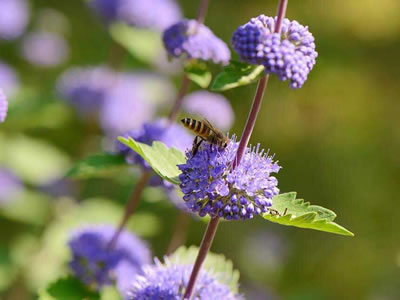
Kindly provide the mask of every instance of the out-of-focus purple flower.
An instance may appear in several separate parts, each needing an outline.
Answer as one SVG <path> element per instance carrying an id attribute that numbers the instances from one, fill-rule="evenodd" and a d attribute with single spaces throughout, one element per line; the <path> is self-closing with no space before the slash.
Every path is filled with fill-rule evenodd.
<path id="1" fill-rule="evenodd" d="M 178 264 L 170 262 L 167 257 L 164 264 L 156 259 L 154 265 L 149 265 L 144 267 L 144 274 L 136 276 L 132 281 L 132 286 L 126 295 L 127 299 L 136 300 L 154 300 L 158 299 L 173 300 L 179 300 L 183 297 L 193 266 L 193 265 Z M 192 300 L 212 300 L 216 299 L 233 300 L 243 300 L 242 296 L 234 293 L 230 290 L 228 286 L 219 282 L 214 274 L 202 269 L 199 274 L 196 283 L 193 293 Z"/>
<path id="2" fill-rule="evenodd" d="M 8 104 L 7 99 L 5 95 L 2 90 L 1 88 L 0 91 L 0 123 L 3 123 L 5 120 L 7 115 L 8 109 Z"/>
<path id="3" fill-rule="evenodd" d="M 233 47 L 242 60 L 254 64 L 264 65 L 266 73 L 273 73 L 277 75 L 279 79 L 283 81 L 288 80 L 292 88 L 300 88 L 306 80 L 309 73 L 315 64 L 317 53 L 315 49 L 314 37 L 309 31 L 307 26 L 303 26 L 296 21 L 291 21 L 287 19 L 283 20 L 281 34 L 274 33 L 276 18 L 269 17 L 261 15 L 256 18 L 252 18 L 249 22 L 241 26 L 234 32 L 231 42 Z"/>
<path id="4" fill-rule="evenodd" d="M 127 277 L 131 280 L 138 274 L 142 273 L 142 266 L 151 263 L 151 255 L 150 251 L 145 243 L 137 237 L 131 233 L 124 231 L 120 235 L 114 248 L 110 250 L 107 248 L 108 244 L 116 230 L 113 226 L 103 225 L 98 226 L 88 227 L 79 229 L 72 234 L 68 243 L 72 253 L 72 259 L 69 264 L 75 275 L 86 284 L 98 289 L 105 285 L 110 284 L 115 280 L 121 293 L 125 293 L 127 286 Z"/>
<path id="5" fill-rule="evenodd" d="M 277 186 L 278 180 L 269 174 L 278 172 L 280 168 L 270 157 L 257 147 L 247 149 L 239 165 L 232 171 L 232 166 L 238 147 L 235 135 L 225 149 L 219 149 L 215 146 L 204 142 L 194 157 L 190 151 L 186 151 L 187 163 L 177 166 L 182 172 L 179 177 L 181 181 L 180 187 L 184 195 L 183 199 L 188 207 L 202 217 L 208 214 L 212 217 L 218 216 L 228 220 L 249 219 L 256 215 L 268 212 L 268 208 L 272 205 L 272 197 L 279 193 Z"/>
<path id="6" fill-rule="evenodd" d="M 181 11 L 175 0 L 126 0 L 122 1 L 118 9 L 118 14 L 120 19 L 133 26 L 144 28 L 148 28 L 161 31 L 177 21 L 182 17 Z"/>
<path id="7" fill-rule="evenodd" d="M 0 39 L 8 40 L 12 40 L 18 38 L 24 31 L 28 23 L 29 19 L 29 9 L 26 0 L 0 0 Z"/>
<path id="8" fill-rule="evenodd" d="M 18 198 L 23 191 L 23 186 L 19 179 L 11 172 L 8 168 L 0 167 L 0 206 L 2 205 L 6 205 L 10 203 L 17 198 Z"/>
<path id="9" fill-rule="evenodd" d="M 46 183 L 39 186 L 38 189 L 43 192 L 51 196 L 56 198 L 61 197 L 75 195 L 76 191 L 76 189 L 75 182 L 63 177 L 64 178 L 60 178 L 54 179 Z"/>
<path id="10" fill-rule="evenodd" d="M 130 137 L 138 142 L 150 145 L 155 141 L 163 142 L 168 147 L 174 147 L 182 151 L 184 151 L 190 147 L 193 139 L 182 126 L 174 123 L 170 124 L 166 119 L 158 119 L 158 120 L 148 123 L 143 124 L 140 128 L 127 132 L 123 135 L 126 139 Z M 117 150 L 119 154 L 124 154 L 128 163 L 133 164 L 139 164 L 145 168 L 150 168 L 148 164 L 134 151 L 125 145 L 118 141 L 117 142 Z"/>
<path id="11" fill-rule="evenodd" d="M 58 80 L 57 85 L 57 90 L 61 97 L 70 103 L 76 108 L 78 112 L 84 115 L 86 114 L 98 112 L 103 104 L 106 95 L 115 82 L 115 73 L 104 67 L 88 67 L 84 68 L 80 67 L 75 67 L 70 69 L 69 69 L 62 74 Z"/>
<path id="12" fill-rule="evenodd" d="M 143 123 L 151 120 L 156 112 L 157 108 L 167 103 L 175 97 L 175 88 L 163 77 L 147 73 L 128 73 L 120 76 L 112 89 L 107 95 L 100 114 L 100 119 L 103 130 L 111 137 L 115 137 L 128 131 L 140 127 Z"/>
<path id="13" fill-rule="evenodd" d="M 227 65 L 230 59 L 230 51 L 227 45 L 222 40 L 215 36 L 209 28 L 195 20 L 190 20 L 184 19 L 166 29 L 163 34 L 163 42 L 168 54 L 174 57 L 178 57 L 185 55 L 190 59 L 198 59 L 204 61 L 211 61 L 217 64 Z"/>
<path id="14" fill-rule="evenodd" d="M 4 63 L 0 61 L 0 88 L 2 88 L 4 92 L 8 97 L 12 97 L 15 93 L 19 87 L 19 80 L 17 75 L 13 68 L 5 63 Z"/>
<path id="15" fill-rule="evenodd" d="M 22 44 L 21 52 L 24 58 L 31 63 L 38 66 L 45 67 L 53 67 L 63 63 L 67 58 L 69 54 L 69 47 L 67 43 L 64 38 L 56 34 L 48 32 L 33 32 L 24 37 Z"/>
<path id="16" fill-rule="evenodd" d="M 136 27 L 153 29 L 160 31 L 172 24 L 180 19 L 182 15 L 179 7 L 175 0 L 93 0 L 89 2 L 90 7 L 107 22 L 112 22 L 117 21 L 126 23 Z"/>
<path id="17" fill-rule="evenodd" d="M 87 3 L 89 3 L 89 7 L 93 9 L 96 14 L 97 14 L 107 22 L 116 21 L 118 15 L 117 11 L 119 6 L 122 1 L 127 1 L 125 0 L 92 0 Z"/>
<path id="18" fill-rule="evenodd" d="M 225 97 L 220 94 L 215 93 L 211 93 L 204 90 L 200 90 L 192 93 L 186 96 L 183 101 L 183 108 L 188 114 L 198 115 L 202 116 L 206 118 L 214 125 L 218 128 L 224 130 L 229 130 L 233 123 L 234 119 L 234 115 L 233 110 L 229 101 Z"/>

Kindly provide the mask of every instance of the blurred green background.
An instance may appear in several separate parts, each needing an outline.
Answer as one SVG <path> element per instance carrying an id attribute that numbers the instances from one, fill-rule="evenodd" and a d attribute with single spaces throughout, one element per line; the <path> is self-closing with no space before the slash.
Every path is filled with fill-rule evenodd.
<path id="1" fill-rule="evenodd" d="M 298 197 L 333 210 L 339 215 L 336 221 L 356 234 L 353 238 L 275 225 L 259 218 L 243 222 L 225 222 L 220 225 L 212 250 L 231 259 L 241 274 L 241 291 L 250 299 L 400 299 L 400 241 L 399 226 L 394 221 L 400 219 L 400 204 L 397 191 L 400 180 L 400 101 L 400 59 L 400 2 L 396 0 L 332 1 L 303 0 L 289 1 L 287 17 L 308 25 L 315 37 L 319 58 L 302 90 L 290 90 L 287 84 L 271 77 L 260 114 L 251 141 L 270 149 L 283 167 L 277 176 L 281 192 L 297 191 Z M 32 66 L 21 58 L 18 48 L 18 40 L 12 43 L 1 43 L 0 59 L 13 66 L 19 75 L 22 87 L 15 99 L 10 99 L 11 107 L 8 120 L 0 126 L 0 163 L 13 169 L 25 182 L 26 192 L 17 203 L 0 209 L 0 299 L 34 299 L 36 290 L 66 270 L 64 263 L 69 254 L 65 244 L 67 229 L 78 223 L 95 222 L 117 223 L 137 177 L 127 170 L 107 178 L 68 181 L 69 196 L 53 196 L 38 187 L 53 178 L 60 177 L 76 162 L 92 153 L 101 152 L 101 130 L 78 117 L 73 109 L 54 94 L 54 85 L 59 74 L 70 66 L 103 64 L 107 60 L 113 41 L 106 29 L 82 1 L 31 0 L 31 28 L 35 27 L 35 15 L 43 8 L 53 8 L 65 14 L 69 24 L 66 35 L 71 50 L 67 63 L 53 69 L 42 69 Z M 165 201 L 163 193 L 151 190 L 146 192 L 130 227 L 150 243 L 156 256 L 162 257 L 174 227 L 177 211 Z M 275 15 L 277 1 L 262 1 L 220 0 L 211 2 L 205 23 L 227 43 L 237 26 L 260 14 Z M 224 92 L 237 114 L 233 132 L 241 133 L 256 88 L 255 84 Z M 191 223 L 186 245 L 199 244 L 206 225 L 201 221 Z M 198 1 L 180 0 L 185 17 L 195 18 Z M 124 57 L 123 68 L 127 70 L 147 66 L 128 54 Z M 179 86 L 179 75 L 173 81 Z"/>

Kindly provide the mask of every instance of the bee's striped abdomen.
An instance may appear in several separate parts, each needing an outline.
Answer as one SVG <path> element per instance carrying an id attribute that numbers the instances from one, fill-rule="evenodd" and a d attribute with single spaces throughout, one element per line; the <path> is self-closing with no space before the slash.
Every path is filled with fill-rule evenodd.
<path id="1" fill-rule="evenodd" d="M 205 137 L 207 137 L 211 132 L 210 128 L 203 122 L 189 118 L 185 118 L 181 120 L 181 122 L 184 126 L 200 136 Z"/>

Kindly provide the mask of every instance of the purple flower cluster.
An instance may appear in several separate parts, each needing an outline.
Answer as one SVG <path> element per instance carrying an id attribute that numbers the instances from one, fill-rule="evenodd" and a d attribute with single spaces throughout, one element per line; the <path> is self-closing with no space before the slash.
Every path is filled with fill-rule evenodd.
<path id="1" fill-rule="evenodd" d="M 213 217 L 221 217 L 228 220 L 249 219 L 256 215 L 268 212 L 269 208 L 272 204 L 272 198 L 280 192 L 277 187 L 278 181 L 271 173 L 277 173 L 281 167 L 259 148 L 259 144 L 255 149 L 247 149 L 239 165 L 232 171 L 232 166 L 238 147 L 235 136 L 233 136 L 227 148 L 223 150 L 204 142 L 194 157 L 190 151 L 186 152 L 187 162 L 178 166 L 182 172 L 179 177 L 181 182 L 180 187 L 184 194 L 183 198 L 188 208 L 202 216 L 209 215 Z"/>
<path id="2" fill-rule="evenodd" d="M 231 42 L 233 47 L 243 61 L 253 64 L 264 65 L 266 73 L 273 73 L 277 75 L 279 79 L 283 81 L 288 80 L 292 88 L 300 88 L 307 79 L 309 73 L 315 64 L 317 55 L 315 48 L 314 37 L 309 31 L 307 26 L 303 26 L 296 21 L 291 21 L 285 18 L 282 23 L 282 27 L 281 34 L 274 33 L 276 18 L 269 17 L 261 15 L 256 18 L 252 18 L 249 22 L 241 26 L 234 32 Z"/>
<path id="3" fill-rule="evenodd" d="M 175 0 L 93 0 L 89 2 L 90 7 L 107 22 L 113 22 L 115 21 L 124 22 L 133 26 L 143 28 L 147 28 L 160 31 L 177 21 L 181 18 L 181 11 Z"/>
<path id="4" fill-rule="evenodd" d="M 221 94 L 213 93 L 203 90 L 192 93 L 186 96 L 183 101 L 183 109 L 188 113 L 194 115 L 198 115 L 202 116 L 206 118 L 213 124 L 218 128 L 224 130 L 229 130 L 233 124 L 234 118 L 234 113 L 231 105 L 229 101 L 223 96 Z"/>
<path id="5" fill-rule="evenodd" d="M 29 9 L 26 0 L 0 0 L 0 39 L 8 40 L 12 40 L 18 38 L 24 31 L 28 23 L 29 19 Z"/>
<path id="6" fill-rule="evenodd" d="M 144 124 L 139 128 L 128 132 L 123 135 L 126 139 L 130 137 L 138 142 L 150 145 L 155 141 L 163 142 L 168 147 L 174 147 L 182 151 L 184 151 L 190 147 L 192 143 L 192 138 L 183 127 L 174 123 L 170 124 L 166 119 L 159 119 L 149 123 Z M 117 152 L 120 154 L 124 154 L 128 163 L 133 164 L 139 164 L 145 168 L 150 168 L 148 164 L 135 152 L 130 148 L 118 141 L 117 144 Z"/>
<path id="7" fill-rule="evenodd" d="M 6 205 L 14 200 L 18 199 L 17 198 L 23 190 L 23 186 L 20 180 L 7 168 L 0 167 L 0 206 L 2 205 Z M 0 102 L 1 104 L 1 99 Z"/>
<path id="8" fill-rule="evenodd" d="M 137 237 L 130 233 L 123 231 L 120 236 L 115 247 L 111 250 L 107 248 L 108 244 L 116 230 L 113 226 L 102 225 L 101 226 L 82 228 L 73 233 L 69 241 L 69 246 L 72 253 L 72 259 L 69 264 L 75 275 L 79 278 L 86 284 L 98 289 L 105 285 L 110 284 L 115 280 L 122 293 L 127 287 L 127 279 L 131 279 L 137 274 L 141 273 L 142 266 L 151 262 L 151 254 L 146 244 Z"/>
<path id="9" fill-rule="evenodd" d="M 0 123 L 3 123 L 5 120 L 7 115 L 8 109 L 8 104 L 7 99 L 5 95 L 1 89 L 0 90 Z"/>
<path id="10" fill-rule="evenodd" d="M 99 111 L 103 103 L 107 93 L 113 84 L 115 76 L 113 72 L 106 68 L 102 67 L 93 67 L 83 68 L 75 67 L 64 72 L 58 80 L 57 85 L 57 89 L 62 98 L 66 100 L 74 106 L 75 106 L 79 113 L 86 114 Z"/>
<path id="11" fill-rule="evenodd" d="M 168 54 L 174 57 L 179 57 L 184 54 L 190 59 L 198 59 L 204 61 L 212 61 L 217 64 L 221 64 L 225 65 L 228 64 L 231 55 L 228 46 L 222 40 L 215 36 L 211 30 L 206 26 L 194 20 L 190 20 L 184 19 L 166 29 L 163 34 L 163 42 Z"/>
<path id="12" fill-rule="evenodd" d="M 63 63 L 67 59 L 69 52 L 69 47 L 66 41 L 60 36 L 56 34 L 48 32 L 34 32 L 24 37 L 22 43 L 22 47 L 21 51 L 24 58 L 31 63 L 38 66 L 45 67 L 53 67 Z"/>
<path id="13" fill-rule="evenodd" d="M 127 299 L 138 300 L 154 300 L 158 299 L 173 300 L 179 300 L 183 297 L 193 266 L 173 263 L 166 259 L 164 264 L 157 260 L 154 265 L 144 266 L 144 275 L 139 275 L 134 278 L 133 283 L 127 294 Z M 192 300 L 212 300 L 216 299 L 233 300 L 239 300 L 244 298 L 231 292 L 228 286 L 219 282 L 213 274 L 208 272 L 203 269 L 198 276 L 193 293 Z"/>

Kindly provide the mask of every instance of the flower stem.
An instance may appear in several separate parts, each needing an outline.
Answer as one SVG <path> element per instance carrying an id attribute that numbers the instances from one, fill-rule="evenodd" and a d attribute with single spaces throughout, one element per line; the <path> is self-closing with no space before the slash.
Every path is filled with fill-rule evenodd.
<path id="1" fill-rule="evenodd" d="M 183 299 L 190 299 L 192 293 L 194 288 L 197 277 L 200 271 L 204 261 L 210 248 L 217 230 L 219 222 L 219 216 L 211 219 L 209 223 L 206 231 L 200 246 L 198 254 L 194 265 L 192 271 L 185 293 Z"/>
<path id="2" fill-rule="evenodd" d="M 177 116 L 180 110 L 182 105 L 183 99 L 185 95 L 186 94 L 190 84 L 190 80 L 187 75 L 188 74 L 184 74 L 182 81 L 181 87 L 179 91 L 172 109 L 171 110 L 170 114 L 168 119 L 170 123 L 175 122 Z"/>
<path id="3" fill-rule="evenodd" d="M 269 74 L 260 79 L 257 88 L 256 94 L 253 101 L 245 127 L 242 134 L 235 160 L 233 163 L 233 168 L 239 165 L 249 141 L 260 109 L 264 92 L 269 78 Z M 202 265 L 210 248 L 218 226 L 219 218 L 217 217 L 210 220 L 206 231 L 199 249 L 199 252 L 194 265 L 183 299 L 190 299 L 199 273 Z M 277 15 L 277 20 L 275 28 L 275 33 L 280 33 L 282 22 L 286 12 L 287 4 L 288 0 L 280 0 Z"/>
<path id="4" fill-rule="evenodd" d="M 282 26 L 282 22 L 285 16 L 288 2 L 288 0 L 281 0 L 278 7 L 277 16 L 277 20 L 275 26 L 274 32 L 276 33 L 280 33 L 281 31 Z"/>
<path id="5" fill-rule="evenodd" d="M 238 148 L 237 154 L 235 159 L 233 163 L 233 168 L 235 168 L 240 162 L 246 149 L 255 124 L 261 105 L 264 93 L 269 78 L 268 74 L 259 80 L 256 93 L 253 101 L 251 109 L 249 113 L 247 121 L 244 129 L 242 135 Z"/>
<path id="6" fill-rule="evenodd" d="M 209 2 L 209 0 L 201 0 L 201 2 L 198 11 L 196 19 L 199 23 L 204 23 L 205 17 L 207 13 Z"/>
<path id="7" fill-rule="evenodd" d="M 141 195 L 149 180 L 152 174 L 151 170 L 145 170 L 142 174 L 139 181 L 135 187 L 133 192 L 125 208 L 124 215 L 118 227 L 110 241 L 107 248 L 110 250 L 113 249 L 122 231 L 130 217 L 136 209 L 140 200 Z"/>
<path id="8" fill-rule="evenodd" d="M 190 221 L 191 220 L 189 214 L 183 211 L 179 211 L 176 221 L 173 233 L 166 251 L 167 256 L 168 255 L 172 253 L 180 246 L 185 243 L 187 232 L 189 227 Z"/>

